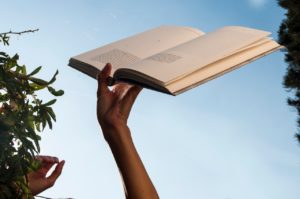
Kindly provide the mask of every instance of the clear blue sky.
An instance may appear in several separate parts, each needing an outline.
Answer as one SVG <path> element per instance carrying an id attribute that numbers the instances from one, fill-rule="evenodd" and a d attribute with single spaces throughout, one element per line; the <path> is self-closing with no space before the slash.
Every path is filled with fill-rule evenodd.
<path id="1" fill-rule="evenodd" d="M 296 131 L 296 112 L 285 104 L 288 94 L 282 86 L 282 79 L 286 69 L 282 52 L 277 52 L 176 97 L 166 95 L 148 90 L 142 92 L 135 104 L 129 122 L 134 140 L 147 169 L 162 198 L 180 199 L 184 198 L 193 199 L 203 198 L 208 199 L 298 199 L 300 194 L 299 184 L 300 180 L 300 150 L 293 136 Z M 1 0 L 1 16 L 0 32 L 11 30 L 18 31 L 39 28 L 40 32 L 15 37 L 11 42 L 11 46 L 4 49 L 12 54 L 18 51 L 22 62 L 32 69 L 40 65 L 44 66 L 40 76 L 47 79 L 59 68 L 60 73 L 55 87 L 65 90 L 65 95 L 54 105 L 58 120 L 52 131 L 48 130 L 43 131 L 42 154 L 54 155 L 66 160 L 64 172 L 53 188 L 42 194 L 49 197 L 98 198 L 124 198 L 120 177 L 109 149 L 103 138 L 95 116 L 96 94 L 96 81 L 67 66 L 69 58 L 80 53 L 162 24 L 192 26 L 208 32 L 226 25 L 242 25 L 271 31 L 274 38 L 277 38 L 277 30 L 284 15 L 284 11 L 278 7 L 275 0 L 211 0 L 161 1 L 157 0 L 147 1 L 120 1 L 72 0 L 67 1 L 49 0 L 5 1 Z M 40 93 L 47 101 L 50 96 Z"/>

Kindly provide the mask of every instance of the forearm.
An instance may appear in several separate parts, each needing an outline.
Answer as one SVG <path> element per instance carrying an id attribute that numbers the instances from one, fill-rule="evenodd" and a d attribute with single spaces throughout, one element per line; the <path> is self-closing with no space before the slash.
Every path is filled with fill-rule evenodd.
<path id="1" fill-rule="evenodd" d="M 114 131 L 110 133 L 110 137 L 107 141 L 110 147 L 113 154 L 123 180 L 125 188 L 126 198 L 133 199 L 150 199 L 159 198 L 154 186 L 153 185 L 139 156 L 131 138 L 129 129 L 126 125 L 117 129 L 103 129 L 109 131 Z"/>

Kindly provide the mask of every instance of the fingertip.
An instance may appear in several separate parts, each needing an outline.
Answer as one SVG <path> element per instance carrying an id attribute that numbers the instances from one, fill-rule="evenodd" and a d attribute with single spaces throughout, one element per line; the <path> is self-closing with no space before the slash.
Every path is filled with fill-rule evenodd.
<path id="1" fill-rule="evenodd" d="M 143 88 L 144 87 L 138 86 L 140 85 L 135 85 L 133 88 L 133 89 L 138 95 L 140 93 Z"/>
<path id="2" fill-rule="evenodd" d="M 106 66 L 106 70 L 105 70 L 107 78 L 109 76 L 110 76 L 111 71 L 112 67 L 113 66 L 109 63 L 107 63 Z"/>
<path id="3" fill-rule="evenodd" d="M 65 164 L 65 160 L 63 160 L 57 164 L 59 165 L 57 166 L 60 173 L 61 173 L 63 169 Z"/>
<path id="4" fill-rule="evenodd" d="M 112 64 L 108 62 L 106 65 L 107 67 L 111 68 L 112 66 Z"/>
<path id="5" fill-rule="evenodd" d="M 107 63 L 103 69 L 103 71 L 104 75 L 105 75 L 109 76 L 112 66 L 110 63 Z"/>
<path id="6" fill-rule="evenodd" d="M 136 85 L 136 89 L 140 92 L 143 88 L 142 86 Z"/>
<path id="7" fill-rule="evenodd" d="M 105 82 L 106 80 L 109 76 L 111 72 L 111 64 L 109 63 L 107 63 L 97 75 L 97 77 L 98 83 Z"/>
<path id="8" fill-rule="evenodd" d="M 56 167 L 54 171 L 54 173 L 56 173 L 60 175 L 62 171 L 65 164 L 65 163 L 64 159 L 63 161 L 59 162 Z"/>

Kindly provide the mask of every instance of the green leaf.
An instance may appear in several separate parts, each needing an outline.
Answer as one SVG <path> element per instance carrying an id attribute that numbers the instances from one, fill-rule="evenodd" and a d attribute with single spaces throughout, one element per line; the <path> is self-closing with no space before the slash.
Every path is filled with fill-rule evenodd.
<path id="1" fill-rule="evenodd" d="M 46 107 L 46 109 L 48 113 L 55 122 L 56 120 L 56 116 L 52 108 L 50 107 Z"/>
<path id="2" fill-rule="evenodd" d="M 47 122 L 50 129 L 52 129 L 52 123 L 51 118 L 48 113 L 47 115 L 46 113 L 45 117 Z"/>
<path id="3" fill-rule="evenodd" d="M 9 100 L 10 99 L 8 94 L 0 94 L 0 102 L 4 102 Z"/>
<path id="4" fill-rule="evenodd" d="M 44 130 L 46 126 L 46 118 L 43 118 L 42 121 L 42 129 Z"/>
<path id="5" fill-rule="evenodd" d="M 58 100 L 54 99 L 42 105 L 45 106 L 50 106 L 54 104 L 54 103 Z"/>
<path id="6" fill-rule="evenodd" d="M 27 120 L 28 122 L 29 127 L 32 129 L 34 129 L 34 117 L 31 115 L 29 115 Z"/>
<path id="7" fill-rule="evenodd" d="M 52 84 L 54 81 L 55 83 L 56 77 L 58 74 L 58 70 L 57 70 L 52 78 L 49 82 L 49 84 Z"/>
<path id="8" fill-rule="evenodd" d="M 36 124 L 36 130 L 37 128 L 38 132 L 41 132 L 41 128 L 39 127 L 41 127 L 41 123 L 39 122 L 37 123 Z"/>
<path id="9" fill-rule="evenodd" d="M 47 86 L 49 83 L 46 81 L 38 78 L 30 77 L 29 80 L 32 81 L 32 82 L 37 84 L 41 86 Z"/>
<path id="10" fill-rule="evenodd" d="M 61 96 L 65 93 L 64 92 L 63 90 L 59 90 L 57 91 L 52 87 L 49 86 L 47 87 L 50 93 L 55 96 Z"/>
<path id="11" fill-rule="evenodd" d="M 6 64 L 4 65 L 7 67 L 4 67 L 8 70 L 11 69 L 17 65 L 17 61 L 19 58 L 18 54 L 15 54 L 12 58 L 8 59 Z"/>
<path id="12" fill-rule="evenodd" d="M 40 90 L 45 88 L 47 86 L 45 85 L 41 86 L 41 85 L 34 83 L 30 83 L 29 85 L 33 90 L 34 88 L 34 91 Z"/>
<path id="13" fill-rule="evenodd" d="M 34 71 L 33 71 L 29 74 L 26 76 L 28 77 L 32 76 L 36 74 L 41 70 L 42 66 L 37 67 Z"/>
<path id="14" fill-rule="evenodd" d="M 8 54 L 4 52 L 0 52 L 0 55 L 6 57 L 8 56 Z"/>
<path id="15" fill-rule="evenodd" d="M 24 64 L 22 67 L 22 74 L 25 75 L 27 74 L 26 67 Z"/>
<path id="16" fill-rule="evenodd" d="M 16 73 L 18 74 L 22 69 L 22 67 L 21 66 L 17 66 L 15 72 Z"/>
<path id="17" fill-rule="evenodd" d="M 41 140 L 41 138 L 38 134 L 34 133 L 34 137 L 33 141 L 34 141 L 37 148 L 37 152 L 41 152 L 40 151 L 39 141 Z"/>

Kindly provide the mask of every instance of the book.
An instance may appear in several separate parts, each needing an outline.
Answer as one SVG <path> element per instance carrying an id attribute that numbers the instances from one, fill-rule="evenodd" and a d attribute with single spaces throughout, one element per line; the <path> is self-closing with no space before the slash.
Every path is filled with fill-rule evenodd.
<path id="1" fill-rule="evenodd" d="M 240 67 L 263 56 L 282 48 L 279 44 L 269 37 L 271 33 L 270 32 L 239 26 L 227 26 L 208 33 L 202 31 L 191 27 L 171 26 L 162 26 L 155 28 L 83 53 L 69 59 L 69 66 L 70 66 L 96 79 L 98 73 L 102 70 L 106 63 L 112 63 L 111 86 L 117 82 L 122 81 L 140 85 L 143 87 L 158 91 L 172 95 L 177 95 L 217 77 Z"/>

